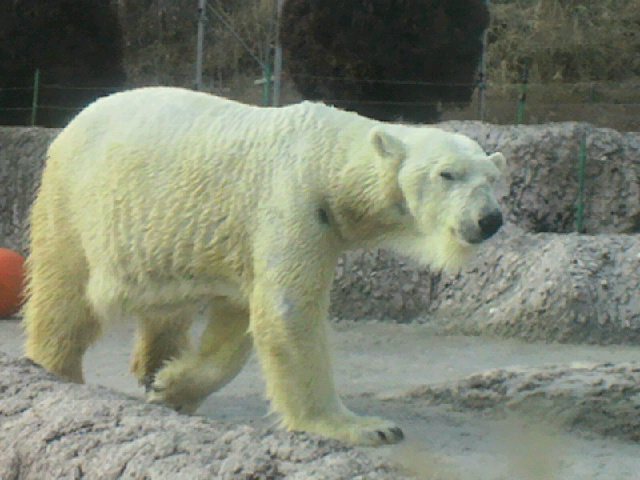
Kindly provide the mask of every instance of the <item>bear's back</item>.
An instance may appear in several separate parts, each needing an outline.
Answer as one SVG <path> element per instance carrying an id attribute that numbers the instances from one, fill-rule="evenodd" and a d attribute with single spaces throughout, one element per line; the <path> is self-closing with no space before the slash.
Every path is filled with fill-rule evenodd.
<path id="1" fill-rule="evenodd" d="M 57 157 L 56 161 L 68 163 L 73 169 L 90 170 L 105 158 L 104 151 L 116 144 L 126 144 L 133 148 L 151 146 L 164 150 L 164 160 L 172 161 L 177 157 L 188 156 L 192 161 L 215 152 L 232 152 L 240 159 L 260 158 L 261 164 L 270 157 L 279 158 L 297 141 L 305 139 L 317 149 L 319 144 L 335 145 L 346 123 L 372 122 L 354 114 L 317 103 L 305 102 L 284 107 L 260 107 L 241 103 L 205 93 L 170 87 L 149 87 L 114 94 L 95 101 L 74 118 L 50 147 L 50 157 Z M 298 151 L 298 155 L 306 153 Z"/>
<path id="2" fill-rule="evenodd" d="M 83 237 L 101 240 L 84 241 L 89 256 L 98 257 L 106 252 L 136 251 L 140 257 L 134 264 L 151 268 L 170 257 L 184 259 L 183 265 L 201 258 L 211 245 L 211 238 L 225 238 L 220 232 L 232 224 L 234 233 L 227 236 L 234 251 L 241 247 L 270 203 L 282 200 L 285 193 L 298 202 L 323 184 L 329 162 L 339 161 L 340 155 L 332 155 L 342 123 L 360 119 L 357 115 L 308 102 L 281 108 L 268 108 L 249 106 L 210 95 L 181 89 L 155 87 L 124 92 L 96 101 L 76 117 L 52 144 L 43 180 L 52 196 L 63 200 L 70 221 Z M 221 246 L 216 248 L 221 256 L 231 258 L 239 256 Z M 184 245 L 184 255 L 173 254 L 175 244 Z"/>

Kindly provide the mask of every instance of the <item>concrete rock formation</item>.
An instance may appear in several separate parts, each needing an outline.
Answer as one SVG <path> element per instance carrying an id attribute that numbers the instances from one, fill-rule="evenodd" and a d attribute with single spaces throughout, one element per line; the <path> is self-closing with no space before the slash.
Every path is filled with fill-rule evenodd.
<path id="1" fill-rule="evenodd" d="M 432 405 L 450 404 L 454 409 L 478 410 L 498 414 L 513 412 L 540 420 L 560 428 L 613 437 L 634 442 L 640 441 L 640 423 L 638 399 L 640 392 L 640 363 L 619 364 L 585 364 L 551 365 L 539 367 L 495 369 L 472 375 L 459 382 L 419 387 L 396 396 L 394 400 L 402 399 L 414 401 L 420 400 Z"/>
<path id="2" fill-rule="evenodd" d="M 593 235 L 530 234 L 508 225 L 485 249 L 473 265 L 459 275 L 449 276 L 422 271 L 383 252 L 355 252 L 346 256 L 339 265 L 333 299 L 334 317 L 394 319 L 401 321 L 417 320 L 430 323 L 445 333 L 481 334 L 486 333 L 529 340 L 607 344 L 640 344 L 640 298 L 635 294 L 640 286 L 640 240 L 637 236 L 613 234 Z"/>
<path id="3" fill-rule="evenodd" d="M 640 132 L 620 132 L 605 128 L 598 128 L 588 124 L 571 122 L 536 125 L 500 126 L 475 121 L 457 122 L 442 123 L 440 127 L 464 134 L 477 141 L 487 152 L 502 151 L 508 160 L 509 174 L 509 185 L 505 188 L 503 201 L 505 206 L 507 220 L 529 232 L 545 232 L 568 233 L 576 231 L 576 212 L 579 193 L 579 178 L 581 142 L 586 141 L 584 169 L 585 182 L 584 203 L 584 233 L 610 233 L 623 228 L 627 219 L 640 210 Z"/>
<path id="4" fill-rule="evenodd" d="M 102 387 L 64 383 L 28 360 L 13 360 L 0 352 L 0 479 L 29 480 L 83 478 L 116 479 L 185 480 L 210 479 L 319 480 L 323 479 L 398 480 L 404 478 L 400 472 L 338 442 L 310 435 L 260 430 L 247 425 L 226 424 L 195 416 L 191 417 L 178 414 L 167 408 L 145 404 L 140 400 Z"/>

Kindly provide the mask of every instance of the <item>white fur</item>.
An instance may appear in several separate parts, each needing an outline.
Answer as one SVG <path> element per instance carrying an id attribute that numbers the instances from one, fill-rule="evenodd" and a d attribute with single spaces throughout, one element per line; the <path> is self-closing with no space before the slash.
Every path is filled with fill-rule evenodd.
<path id="1" fill-rule="evenodd" d="M 438 268 L 457 269 L 475 250 L 468 241 L 483 210 L 498 208 L 490 186 L 505 162 L 500 153 L 489 157 L 471 139 L 432 128 L 385 124 L 319 104 L 307 103 L 276 109 L 247 106 L 210 95 L 172 88 L 148 88 L 117 94 L 93 103 L 68 125 L 51 146 L 41 188 L 32 212 L 32 252 L 28 263 L 30 297 L 25 310 L 28 356 L 69 380 L 82 381 L 81 357 L 103 326 L 121 316 L 139 323 L 132 370 L 150 390 L 149 399 L 187 412 L 195 410 L 208 394 L 224 385 L 240 371 L 254 343 L 267 381 L 267 395 L 286 428 L 320 433 L 356 443 L 373 444 L 397 441 L 399 430 L 389 421 L 355 416 L 344 407 L 334 387 L 326 321 L 333 271 L 340 252 L 359 246 L 387 246 Z M 190 348 L 186 332 L 198 304 L 209 304 L 212 316 L 198 348 Z M 447 168 L 456 179 L 444 180 L 440 173 Z"/>

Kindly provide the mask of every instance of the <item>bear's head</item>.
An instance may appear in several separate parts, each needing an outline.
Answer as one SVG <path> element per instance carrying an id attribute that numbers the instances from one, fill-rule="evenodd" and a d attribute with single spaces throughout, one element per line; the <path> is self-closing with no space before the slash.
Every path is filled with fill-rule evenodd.
<path id="1" fill-rule="evenodd" d="M 416 259 L 436 269 L 455 271 L 461 268 L 473 254 L 477 246 L 494 235 L 501 228 L 503 217 L 493 188 L 507 166 L 505 158 L 501 153 L 486 154 L 476 142 L 462 135 L 446 132 L 437 128 L 390 125 L 372 129 L 369 138 L 383 163 L 397 171 L 397 186 L 403 201 L 398 210 L 408 218 L 404 228 L 384 239 L 385 246 Z"/>

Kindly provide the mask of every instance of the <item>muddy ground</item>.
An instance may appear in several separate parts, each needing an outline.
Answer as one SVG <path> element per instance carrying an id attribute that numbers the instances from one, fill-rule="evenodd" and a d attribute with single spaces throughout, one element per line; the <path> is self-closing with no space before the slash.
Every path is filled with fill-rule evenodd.
<path id="1" fill-rule="evenodd" d="M 430 326 L 346 321 L 334 324 L 336 352 L 337 381 L 348 405 L 359 412 L 386 416 L 398 422 L 405 429 L 406 441 L 401 445 L 375 449 L 361 449 L 369 455 L 411 468 L 423 479 L 522 480 L 578 479 L 625 480 L 635 478 L 640 470 L 640 400 L 638 348 L 631 346 L 601 346 L 531 343 L 485 337 L 441 335 Z M 246 369 L 226 388 L 210 397 L 198 413 L 214 419 L 248 424 L 260 428 L 273 424 L 274 419 L 267 416 L 267 405 L 263 398 L 263 384 L 256 359 L 252 358 Z M 140 397 L 143 393 L 127 372 L 132 338 L 132 327 L 122 326 L 108 332 L 87 355 L 85 363 L 88 383 L 104 385 Z M 0 350 L 16 357 L 22 352 L 21 330 L 16 320 L 0 321 Z"/>

